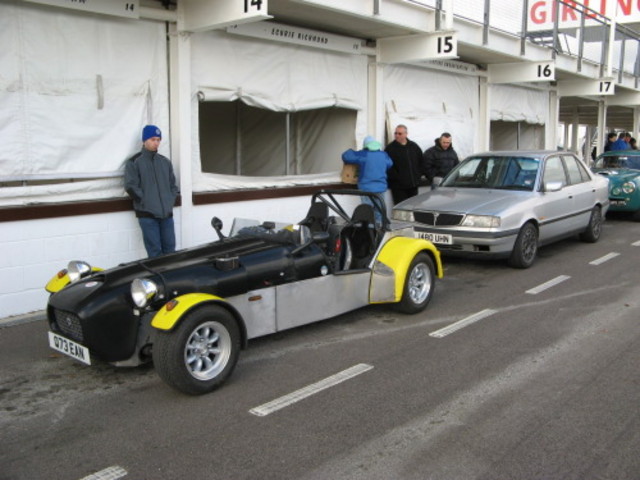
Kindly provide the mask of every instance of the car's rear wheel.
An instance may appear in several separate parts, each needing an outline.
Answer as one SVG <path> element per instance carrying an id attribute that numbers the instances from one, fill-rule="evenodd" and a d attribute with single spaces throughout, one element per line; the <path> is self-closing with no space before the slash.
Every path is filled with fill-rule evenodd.
<path id="1" fill-rule="evenodd" d="M 601 234 L 602 226 L 602 215 L 600 207 L 596 206 L 592 210 L 590 218 L 589 223 L 585 231 L 580 234 L 580 239 L 585 242 L 589 243 L 593 243 L 597 242 Z"/>
<path id="2" fill-rule="evenodd" d="M 173 388 L 188 394 L 197 395 L 210 392 L 220 386 L 231 374 L 237 362 L 240 348 L 240 335 L 237 323 L 232 314 L 220 306 L 210 305 L 193 311 L 171 332 L 158 331 L 153 347 L 153 358 L 155 367 L 160 377 Z"/>
<path id="3" fill-rule="evenodd" d="M 410 265 L 406 277 L 401 300 L 397 305 L 401 312 L 410 314 L 419 312 L 425 309 L 429 302 L 433 293 L 435 282 L 435 271 L 432 259 L 428 254 L 421 252 L 415 256 Z"/>
<path id="4" fill-rule="evenodd" d="M 538 245 L 538 229 L 530 222 L 522 226 L 515 242 L 509 261 L 509 265 L 515 268 L 529 268 L 534 262 L 537 255 Z"/>

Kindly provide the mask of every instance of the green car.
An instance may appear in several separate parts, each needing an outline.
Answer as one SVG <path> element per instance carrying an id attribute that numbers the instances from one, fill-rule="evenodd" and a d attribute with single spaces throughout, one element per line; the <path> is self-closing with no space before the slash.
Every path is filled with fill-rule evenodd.
<path id="1" fill-rule="evenodd" d="M 608 211 L 631 212 L 635 221 L 640 221 L 640 150 L 620 150 L 605 152 L 598 157 L 592 170 L 597 173 L 609 178 L 609 191 L 610 207 Z"/>

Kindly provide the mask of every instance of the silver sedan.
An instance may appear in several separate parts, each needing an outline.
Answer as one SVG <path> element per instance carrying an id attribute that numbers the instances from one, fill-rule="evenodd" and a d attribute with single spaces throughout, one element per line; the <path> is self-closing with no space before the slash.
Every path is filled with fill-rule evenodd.
<path id="1" fill-rule="evenodd" d="M 501 151 L 471 155 L 450 172 L 436 189 L 413 197 L 394 206 L 392 220 L 411 223 L 416 237 L 432 241 L 442 253 L 451 255 L 507 258 L 511 267 L 528 268 L 534 263 L 539 246 L 577 234 L 586 242 L 595 242 L 599 240 L 603 219 L 609 206 L 607 178 L 592 173 L 573 153 L 554 151 Z"/>

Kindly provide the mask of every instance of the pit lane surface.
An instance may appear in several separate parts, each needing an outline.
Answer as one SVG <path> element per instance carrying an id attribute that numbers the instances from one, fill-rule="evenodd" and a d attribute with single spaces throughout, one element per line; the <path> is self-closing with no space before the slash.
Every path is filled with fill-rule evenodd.
<path id="1" fill-rule="evenodd" d="M 0 329 L 0 479 L 176 479 L 181 478 L 248 479 L 636 479 L 640 470 L 640 418 L 638 414 L 640 347 L 640 226 L 621 217 L 608 220 L 599 244 L 585 244 L 572 239 L 542 249 L 537 263 L 529 270 L 512 270 L 503 264 L 445 259 L 446 271 L 426 312 L 413 316 L 398 315 L 389 307 L 369 307 L 331 320 L 250 342 L 229 382 L 217 392 L 201 397 L 188 397 L 168 389 L 150 367 L 120 370 L 102 363 L 87 367 L 49 349 L 43 320 Z M 256 415 L 254 410 L 294 394 L 297 400 L 265 415 Z M 324 382 L 346 371 L 358 373 L 334 384 Z M 329 385 L 301 398 L 295 393 L 319 384 Z"/>

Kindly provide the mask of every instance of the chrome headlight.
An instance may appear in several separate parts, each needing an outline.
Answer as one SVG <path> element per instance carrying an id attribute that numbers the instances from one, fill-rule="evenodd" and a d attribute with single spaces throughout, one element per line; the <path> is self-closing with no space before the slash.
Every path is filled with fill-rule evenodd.
<path id="1" fill-rule="evenodd" d="M 500 225 L 500 217 L 493 216 L 479 215 L 466 215 L 461 225 L 462 226 L 478 228 L 498 228 Z"/>
<path id="2" fill-rule="evenodd" d="M 625 182 L 622 186 L 622 190 L 625 194 L 629 194 L 633 193 L 636 189 L 636 186 L 634 182 Z"/>
<path id="3" fill-rule="evenodd" d="M 91 272 L 91 267 L 88 263 L 81 261 L 72 261 L 68 263 L 67 269 L 67 273 L 71 282 L 74 282 Z"/>
<path id="4" fill-rule="evenodd" d="M 148 279 L 133 279 L 131 286 L 131 296 L 135 305 L 142 308 L 148 305 L 151 300 L 156 294 L 158 290 L 157 285 L 152 281 Z"/>
<path id="5" fill-rule="evenodd" d="M 406 210 L 394 209 L 392 212 L 392 219 L 394 220 L 408 222 L 413 222 L 414 220 L 413 212 L 411 211 Z"/>

